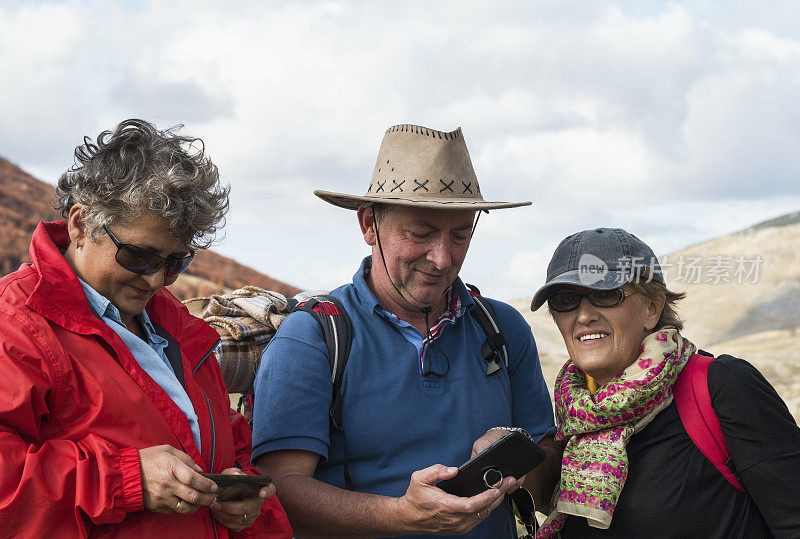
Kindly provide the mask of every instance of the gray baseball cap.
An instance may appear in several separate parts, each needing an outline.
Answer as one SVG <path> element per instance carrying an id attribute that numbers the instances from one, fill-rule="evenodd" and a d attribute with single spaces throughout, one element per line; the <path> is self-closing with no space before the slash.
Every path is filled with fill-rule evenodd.
<path id="1" fill-rule="evenodd" d="M 616 228 L 597 228 L 576 233 L 564 239 L 556 249 L 548 266 L 546 283 L 537 291 L 532 300 L 531 310 L 535 311 L 544 304 L 555 286 L 567 284 L 598 290 L 608 290 L 616 288 L 639 277 L 643 276 L 645 268 L 649 268 L 645 279 L 665 284 L 658 260 L 651 248 L 635 236 L 622 229 Z"/>

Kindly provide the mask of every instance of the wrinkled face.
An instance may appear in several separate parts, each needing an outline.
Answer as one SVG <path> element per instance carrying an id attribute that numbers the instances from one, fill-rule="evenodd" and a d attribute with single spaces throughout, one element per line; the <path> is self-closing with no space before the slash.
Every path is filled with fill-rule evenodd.
<path id="1" fill-rule="evenodd" d="M 175 281 L 178 276 L 166 277 L 164 268 L 150 275 L 141 275 L 127 270 L 118 264 L 115 257 L 117 248 L 108 235 L 101 230 L 96 240 L 91 239 L 80 218 L 80 211 L 73 210 L 69 213 L 68 228 L 71 242 L 66 257 L 78 276 L 107 299 L 120 311 L 123 321 L 127 321 L 143 311 L 147 303 L 158 289 Z M 181 257 L 187 255 L 189 251 L 187 247 L 175 238 L 168 228 L 164 219 L 154 214 L 145 214 L 131 219 L 127 222 L 119 222 L 107 226 L 120 243 L 132 244 L 164 257 L 171 256 Z"/>
<path id="2" fill-rule="evenodd" d="M 565 342 L 568 354 L 577 367 L 594 378 L 602 386 L 634 362 L 639 355 L 641 343 L 657 324 L 664 304 L 650 300 L 641 294 L 636 293 L 627 297 L 621 304 L 611 307 L 595 307 L 584 297 L 577 309 L 567 312 L 551 312 Z M 563 286 L 553 292 L 574 291 L 586 294 L 590 289 L 573 286 Z M 627 284 L 622 289 L 631 289 Z"/>
<path id="3" fill-rule="evenodd" d="M 399 207 L 391 207 L 378 217 L 377 229 L 388 272 L 384 271 L 372 216 L 372 209 L 366 208 L 359 209 L 359 217 L 366 242 L 373 247 L 373 281 L 379 301 L 384 302 L 382 296 L 387 296 L 402 308 L 413 310 L 435 306 L 457 276 L 463 263 L 470 243 L 474 214 L 473 210 L 445 210 Z M 402 297 L 386 278 L 387 272 L 396 287 L 402 292 Z"/>

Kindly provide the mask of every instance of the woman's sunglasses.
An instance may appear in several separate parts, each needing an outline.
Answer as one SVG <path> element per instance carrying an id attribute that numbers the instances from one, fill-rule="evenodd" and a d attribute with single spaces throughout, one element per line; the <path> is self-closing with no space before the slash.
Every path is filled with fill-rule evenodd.
<path id="1" fill-rule="evenodd" d="M 163 257 L 150 251 L 131 244 L 121 243 L 104 224 L 103 228 L 117 248 L 115 259 L 124 269 L 138 274 L 149 275 L 155 273 L 164 268 L 168 277 L 176 276 L 188 267 L 196 254 L 193 250 L 183 257 Z"/>
<path id="2" fill-rule="evenodd" d="M 569 312 L 578 308 L 583 298 L 586 297 L 590 304 L 596 307 L 612 307 L 621 304 L 625 298 L 637 292 L 618 288 L 610 290 L 595 290 L 585 293 L 581 293 L 572 291 L 560 292 L 554 294 L 548 298 L 548 304 L 551 309 L 556 312 Z"/>

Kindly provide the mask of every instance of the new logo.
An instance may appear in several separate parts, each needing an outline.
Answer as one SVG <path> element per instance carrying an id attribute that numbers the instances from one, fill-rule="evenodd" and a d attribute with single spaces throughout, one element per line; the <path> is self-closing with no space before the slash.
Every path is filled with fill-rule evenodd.
<path id="1" fill-rule="evenodd" d="M 578 274 L 580 282 L 585 286 L 589 286 L 603 279 L 608 272 L 608 268 L 604 261 L 596 256 L 587 253 L 581 256 L 578 263 Z"/>

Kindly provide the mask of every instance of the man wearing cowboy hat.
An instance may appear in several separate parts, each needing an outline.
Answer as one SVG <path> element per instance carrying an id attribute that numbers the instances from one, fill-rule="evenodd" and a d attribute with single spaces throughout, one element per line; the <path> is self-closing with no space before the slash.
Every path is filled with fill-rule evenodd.
<path id="1" fill-rule="evenodd" d="M 289 315 L 264 352 L 257 376 L 253 452 L 254 462 L 273 479 L 296 534 L 388 536 L 410 534 L 462 534 L 487 538 L 516 537 L 514 518 L 503 494 L 525 485 L 543 506 L 556 477 L 559 464 L 549 392 L 543 381 L 535 344 L 528 325 L 517 311 L 502 302 L 490 300 L 507 347 L 509 364 L 488 369 L 481 352 L 487 336 L 468 312 L 475 304 L 459 275 L 480 211 L 526 205 L 531 202 L 490 202 L 483 199 L 460 128 L 447 133 L 410 125 L 397 125 L 386 131 L 367 193 L 363 197 L 315 190 L 315 195 L 332 204 L 357 211 L 361 232 L 371 251 L 350 283 L 330 293 L 344 305 L 353 325 L 353 342 L 341 389 L 343 432 L 329 428 L 328 414 L 332 398 L 328 352 L 317 322 L 305 312 Z M 500 486 L 469 498 L 452 496 L 435 487 L 435 482 L 456 476 L 457 466 L 507 432 L 494 427 L 522 427 L 537 439 L 552 457 L 520 481 L 505 477 Z"/>

